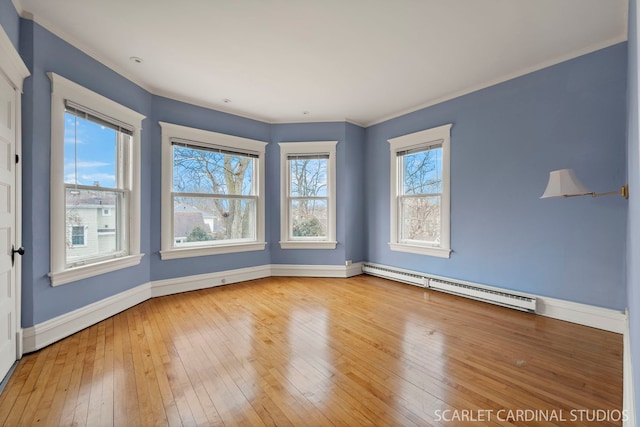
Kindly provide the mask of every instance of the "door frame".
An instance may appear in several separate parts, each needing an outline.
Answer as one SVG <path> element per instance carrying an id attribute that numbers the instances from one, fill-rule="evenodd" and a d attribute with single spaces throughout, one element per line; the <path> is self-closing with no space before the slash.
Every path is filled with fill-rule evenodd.
<path id="1" fill-rule="evenodd" d="M 14 245 L 20 248 L 22 240 L 22 137 L 21 102 L 24 79 L 28 77 L 30 73 L 4 29 L 0 25 L 0 73 L 6 77 L 17 92 L 15 107 L 15 153 L 19 161 L 14 164 L 15 182 L 15 204 L 14 208 L 15 216 Z M 21 257 L 17 257 L 15 265 L 15 278 L 14 283 L 16 330 L 16 360 L 21 359 L 23 352 L 23 344 L 22 340 L 23 330 L 21 324 Z"/>

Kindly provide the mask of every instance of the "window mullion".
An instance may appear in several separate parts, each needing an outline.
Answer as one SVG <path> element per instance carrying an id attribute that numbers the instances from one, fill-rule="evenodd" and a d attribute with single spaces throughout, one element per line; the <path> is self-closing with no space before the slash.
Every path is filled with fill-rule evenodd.
<path id="1" fill-rule="evenodd" d="M 92 191 L 107 192 L 126 193 L 130 190 L 120 188 L 102 187 L 98 186 L 80 185 L 65 183 L 64 186 L 65 189 L 76 190 L 83 190 Z"/>
<path id="2" fill-rule="evenodd" d="M 416 198 L 435 197 L 441 197 L 443 193 L 418 193 L 414 194 L 404 194 L 397 197 L 403 198 Z"/>
<path id="3" fill-rule="evenodd" d="M 201 198 L 224 199 L 237 199 L 241 200 L 243 199 L 258 200 L 259 196 L 253 195 L 236 195 L 230 194 L 208 193 L 199 193 L 177 192 L 171 192 L 172 197 L 177 198 L 175 197 Z"/>
<path id="4" fill-rule="evenodd" d="M 328 202 L 329 198 L 326 196 L 290 196 L 289 198 L 292 200 L 327 200 Z"/>

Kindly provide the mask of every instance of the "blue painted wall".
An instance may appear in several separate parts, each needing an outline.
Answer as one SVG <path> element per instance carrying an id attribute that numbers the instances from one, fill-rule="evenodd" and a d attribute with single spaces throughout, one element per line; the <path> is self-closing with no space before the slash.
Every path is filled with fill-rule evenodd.
<path id="1" fill-rule="evenodd" d="M 151 96 L 142 89 L 91 58 L 30 20 L 21 20 L 20 45 L 23 56 L 32 75 L 25 82 L 23 102 L 23 244 L 28 250 L 23 259 L 22 327 L 28 327 L 84 306 L 149 281 L 149 255 L 145 256 L 140 265 L 78 282 L 52 288 L 48 277 L 50 253 L 49 236 L 49 200 L 51 104 L 51 85 L 46 73 L 52 71 L 147 116 L 151 113 Z M 142 218 L 150 218 L 150 164 L 143 161 L 142 172 Z M 141 252 L 148 254 L 150 230 L 149 222 L 142 220 Z M 150 156 L 151 142 L 150 132 L 142 131 L 142 157 L 147 160 Z M 151 124 L 149 118 L 143 120 L 143 129 Z"/>
<path id="2" fill-rule="evenodd" d="M 549 170 L 573 168 L 586 186 L 598 192 L 615 190 L 626 181 L 625 127 L 626 107 L 626 44 L 622 43 L 371 127 L 366 130 L 366 172 L 365 181 L 369 261 L 614 309 L 624 309 L 626 305 L 625 277 L 627 201 L 620 197 L 539 200 L 546 186 Z M 453 252 L 450 259 L 437 258 L 389 251 L 389 145 L 386 139 L 453 122 L 451 139 L 451 239 Z"/>
<path id="3" fill-rule="evenodd" d="M 364 144 L 364 130 L 357 126 L 342 122 L 331 122 L 329 123 L 301 123 L 272 125 L 271 134 L 272 144 L 268 147 L 267 160 L 267 180 L 268 188 L 267 209 L 271 214 L 269 224 L 271 232 L 271 255 L 273 264 L 343 265 L 349 259 L 355 262 L 363 260 L 364 252 L 361 241 L 357 242 L 362 236 L 364 229 L 356 220 L 363 217 L 363 205 L 355 206 L 355 202 L 362 199 L 362 187 L 363 165 L 361 155 L 351 156 L 361 152 Z M 303 142 L 305 141 L 338 141 L 336 148 L 336 178 L 337 184 L 336 193 L 336 215 L 337 221 L 336 236 L 338 243 L 334 250 L 301 250 L 281 249 L 279 245 L 280 235 L 280 155 L 279 142 Z"/>
<path id="4" fill-rule="evenodd" d="M 640 55 L 640 45 L 638 35 L 638 22 L 640 18 L 636 0 L 629 1 L 628 50 L 628 106 L 627 137 L 628 179 L 630 192 L 628 217 L 627 262 L 627 287 L 632 363 L 634 371 L 635 398 L 636 406 L 640 399 L 640 261 L 640 209 L 640 142 L 639 123 L 640 103 L 638 78 Z"/>
<path id="5" fill-rule="evenodd" d="M 361 190 L 364 164 L 360 155 L 364 145 L 364 129 L 345 123 L 327 123 L 292 125 L 273 125 L 187 104 L 151 94 L 94 60 L 30 20 L 22 20 L 20 27 L 20 51 L 32 75 L 25 83 L 23 102 L 23 146 L 24 218 L 23 245 L 29 249 L 23 260 L 23 299 L 22 326 L 29 327 L 150 281 L 274 263 L 343 265 L 347 258 L 356 262 L 364 259 L 363 195 Z M 267 149 L 267 165 L 266 238 L 269 243 L 266 250 L 243 253 L 162 261 L 160 257 L 161 155 L 161 133 L 159 120 L 268 142 L 273 141 L 338 140 L 338 238 L 340 243 L 335 251 L 279 250 L 279 150 L 276 142 L 271 142 Z M 141 248 L 145 256 L 139 266 L 52 288 L 48 277 L 50 252 L 49 245 L 50 105 L 51 83 L 46 75 L 50 70 L 147 116 L 143 123 L 142 148 L 142 225 Z M 356 160 L 348 161 L 346 156 L 354 156 Z"/>
<path id="6" fill-rule="evenodd" d="M 24 245 L 32 250 L 23 259 L 23 327 L 28 327 L 149 281 L 271 263 L 344 265 L 345 260 L 366 260 L 621 310 L 627 305 L 625 285 L 627 202 L 614 196 L 599 199 L 539 200 L 550 170 L 571 166 L 595 192 L 615 189 L 626 180 L 625 113 L 627 45 L 621 44 L 364 129 L 344 122 L 271 125 L 151 95 L 29 20 L 20 20 L 19 49 L 33 76 L 26 80 L 23 100 L 24 176 Z M 142 141 L 142 251 L 146 254 L 140 266 L 53 288 L 48 280 L 49 254 L 50 84 L 45 72 L 55 72 L 146 115 Z M 269 244 L 265 251 L 167 261 L 160 261 L 160 129 L 158 120 L 267 141 L 266 237 Z M 452 122 L 452 258 L 442 259 L 389 251 L 389 147 L 386 139 Z M 338 247 L 334 250 L 280 250 L 280 206 L 279 141 L 338 140 L 337 153 Z M 629 268 L 626 274 L 636 282 L 640 272 Z M 638 175 L 638 165 L 630 163 L 628 173 Z M 12 6 L 8 0 L 0 0 L 0 8 Z M 630 217 L 629 229 L 638 228 Z"/>
<path id="7" fill-rule="evenodd" d="M 7 35 L 17 50 L 19 49 L 19 36 L 20 18 L 13 4 L 10 0 L 0 0 L 0 25 Z"/>
<path id="8" fill-rule="evenodd" d="M 151 131 L 152 148 L 150 158 L 152 180 L 155 184 L 150 188 L 151 196 L 151 227 L 154 231 L 151 236 L 151 280 L 165 279 L 270 264 L 269 246 L 265 250 L 212 256 L 185 258 L 161 261 L 159 253 L 161 246 L 160 236 L 161 224 L 161 129 L 158 123 L 160 121 L 222 133 L 269 142 L 270 129 L 268 124 L 188 104 L 162 97 L 153 96 Z M 267 208 L 266 216 L 268 221 L 271 213 Z M 269 242 L 268 228 L 266 238 Z"/>
<path id="9" fill-rule="evenodd" d="M 159 233 L 151 233 L 151 280 L 158 280 L 268 264 L 298 264 L 343 265 L 348 258 L 356 262 L 364 260 L 364 227 L 361 220 L 364 215 L 362 184 L 364 166 L 361 154 L 364 143 L 364 130 L 360 127 L 342 122 L 270 125 L 265 123 L 187 104 L 166 98 L 153 96 L 151 131 L 153 144 L 151 156 L 152 182 L 161 182 L 161 149 L 160 145 L 161 131 L 157 121 L 162 121 L 269 142 L 266 151 L 266 165 L 265 236 L 268 247 L 263 251 L 170 260 L 161 260 L 158 252 L 161 246 Z M 280 235 L 280 160 L 279 141 L 315 141 L 319 140 L 338 140 L 337 151 L 337 236 L 338 244 L 336 250 L 282 250 L 279 245 Z M 151 229 L 160 230 L 160 217 L 161 195 L 159 185 L 151 188 Z"/>
<path id="10" fill-rule="evenodd" d="M 354 262 L 366 261 L 367 236 L 366 229 L 366 223 L 367 213 L 365 209 L 364 179 L 366 166 L 363 154 L 365 149 L 365 129 L 355 125 L 347 123 L 346 128 L 344 155 L 338 159 L 338 196 L 344 196 L 338 201 L 344 203 L 344 208 L 338 207 L 338 222 L 345 225 L 345 258 Z"/>

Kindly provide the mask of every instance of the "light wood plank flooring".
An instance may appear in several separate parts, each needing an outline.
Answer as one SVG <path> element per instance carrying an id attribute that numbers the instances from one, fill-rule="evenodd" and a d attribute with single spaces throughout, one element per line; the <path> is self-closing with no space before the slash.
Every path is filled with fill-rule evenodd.
<path id="1" fill-rule="evenodd" d="M 614 420 L 622 405 L 622 336 L 614 334 L 367 276 L 348 279 L 272 278 L 152 299 L 22 359 L 0 398 L 0 424 L 8 426 L 91 426 L 212 425 L 343 426 L 510 425 L 524 426 L 589 425 L 599 409 L 612 421 L 596 425 L 622 425 Z"/>

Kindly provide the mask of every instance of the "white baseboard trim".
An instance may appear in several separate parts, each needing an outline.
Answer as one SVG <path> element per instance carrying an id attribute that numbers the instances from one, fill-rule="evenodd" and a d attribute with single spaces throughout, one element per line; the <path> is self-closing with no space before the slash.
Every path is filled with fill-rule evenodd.
<path id="1" fill-rule="evenodd" d="M 348 266 L 322 265 L 289 265 L 273 264 L 177 278 L 153 281 L 33 326 L 22 330 L 22 352 L 27 353 L 35 351 L 99 322 L 151 298 L 273 276 L 306 277 L 322 277 L 345 278 L 361 274 L 362 263 L 355 263 Z M 618 333 L 625 333 L 627 326 L 627 318 L 624 312 L 550 298 L 531 295 L 538 299 L 538 307 L 537 314 Z"/>
<path id="2" fill-rule="evenodd" d="M 24 345 L 23 336 L 24 332 L 22 328 L 20 328 L 16 333 L 16 360 L 20 360 L 24 353 L 24 348 L 23 350 Z"/>
<path id="3" fill-rule="evenodd" d="M 357 263 L 353 263 L 350 265 L 346 266 L 346 276 L 344 277 L 353 277 L 362 274 L 362 270 L 364 262 L 355 262 Z"/>
<path id="4" fill-rule="evenodd" d="M 252 267 L 198 275 L 154 281 L 151 284 L 151 297 L 156 297 L 208 288 L 229 284 L 269 277 L 272 275 L 270 265 Z"/>
<path id="5" fill-rule="evenodd" d="M 623 427 L 636 427 L 635 399 L 633 377 L 633 370 L 632 365 L 629 316 L 627 310 L 626 316 L 627 318 L 625 323 L 624 340 L 623 373 L 623 412 L 626 416 L 626 418 L 623 422 Z"/>
<path id="6" fill-rule="evenodd" d="M 348 266 L 332 265 L 296 265 L 274 264 L 271 265 L 271 276 L 292 277 L 319 277 L 346 278 L 362 274 L 362 263 L 354 263 Z"/>
<path id="7" fill-rule="evenodd" d="M 38 324 L 32 327 L 22 329 L 19 335 L 20 349 L 19 358 L 24 353 L 29 353 L 38 350 L 125 310 L 151 298 L 202 289 L 274 276 L 325 277 L 335 277 L 344 278 L 361 274 L 362 263 L 356 263 L 349 266 L 333 266 L 267 265 L 155 281 L 138 286 L 132 289 L 96 302 L 89 305 Z"/>
<path id="8" fill-rule="evenodd" d="M 23 330 L 23 353 L 33 352 L 75 333 L 149 299 L 151 295 L 151 285 L 147 283 L 80 308 Z"/>
<path id="9" fill-rule="evenodd" d="M 536 314 L 569 322 L 622 334 L 625 329 L 626 316 L 624 312 L 600 307 L 541 296 L 534 294 L 519 292 L 487 285 L 474 283 L 474 285 L 498 291 L 502 291 L 530 297 L 536 299 Z M 378 267 L 419 275 L 451 281 L 464 282 L 459 280 L 435 275 L 429 273 L 412 271 L 381 264 L 376 264 L 367 262 L 367 264 L 374 265 Z M 399 280 L 395 280 L 401 283 L 405 283 Z"/>
<path id="10" fill-rule="evenodd" d="M 625 312 L 589 305 L 546 297 L 537 296 L 537 306 L 536 313 L 543 316 L 604 330 L 621 334 L 625 333 L 626 317 Z"/>

